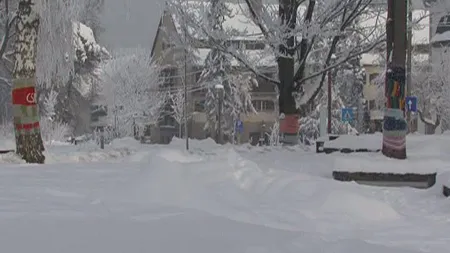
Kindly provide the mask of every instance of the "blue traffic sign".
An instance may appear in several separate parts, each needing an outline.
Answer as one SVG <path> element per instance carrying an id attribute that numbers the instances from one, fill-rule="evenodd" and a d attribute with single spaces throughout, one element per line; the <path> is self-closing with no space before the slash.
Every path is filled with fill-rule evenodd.
<path id="1" fill-rule="evenodd" d="M 241 120 L 237 120 L 235 124 L 235 131 L 238 133 L 243 133 L 244 131 L 244 126 L 242 121 Z"/>
<path id="2" fill-rule="evenodd" d="M 417 103 L 418 101 L 416 96 L 409 96 L 405 98 L 405 106 L 407 111 L 412 112 L 417 112 Z"/>
<path id="3" fill-rule="evenodd" d="M 354 116 L 353 115 L 353 108 L 342 108 L 341 113 L 341 120 L 344 122 L 349 122 L 353 121 Z"/>

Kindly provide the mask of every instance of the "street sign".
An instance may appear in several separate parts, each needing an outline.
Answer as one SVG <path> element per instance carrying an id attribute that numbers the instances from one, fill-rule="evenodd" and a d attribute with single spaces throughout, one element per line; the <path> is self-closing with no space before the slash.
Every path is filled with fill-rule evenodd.
<path id="1" fill-rule="evenodd" d="M 238 133 L 242 133 L 244 132 L 244 128 L 243 123 L 241 120 L 237 120 L 235 126 L 235 131 Z"/>
<path id="2" fill-rule="evenodd" d="M 405 102 L 406 110 L 410 112 L 417 112 L 417 97 L 413 96 L 409 96 L 405 98 Z"/>
<path id="3" fill-rule="evenodd" d="M 341 115 L 342 119 L 340 119 L 344 122 L 349 122 L 353 121 L 354 117 L 353 112 L 353 108 L 342 108 L 341 113 Z"/>

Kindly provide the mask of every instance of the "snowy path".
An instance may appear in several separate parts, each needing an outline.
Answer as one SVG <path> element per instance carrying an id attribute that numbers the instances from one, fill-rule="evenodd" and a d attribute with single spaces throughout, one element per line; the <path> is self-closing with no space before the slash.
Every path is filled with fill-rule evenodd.
<path id="1" fill-rule="evenodd" d="M 450 202 L 439 196 L 437 187 L 429 190 L 379 188 L 336 182 L 329 179 L 335 156 L 318 156 L 312 153 L 299 151 L 291 152 L 276 150 L 261 152 L 241 148 L 222 147 L 194 142 L 191 153 L 184 152 L 176 143 L 170 146 L 134 146 L 123 158 L 107 159 L 94 159 L 95 162 L 77 162 L 63 163 L 59 160 L 45 166 L 0 164 L 0 245 L 7 252 L 63 252 L 67 253 L 92 252 L 122 253 L 127 252 L 224 252 L 334 252 L 402 253 L 425 252 L 445 253 L 450 245 Z M 62 148 L 56 158 L 65 155 Z M 67 156 L 76 157 L 71 150 Z"/>

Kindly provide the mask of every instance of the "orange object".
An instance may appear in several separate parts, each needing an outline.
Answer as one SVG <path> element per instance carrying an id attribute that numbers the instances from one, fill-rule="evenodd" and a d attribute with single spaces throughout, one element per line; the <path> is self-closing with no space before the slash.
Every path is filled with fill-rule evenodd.
<path id="1" fill-rule="evenodd" d="M 281 133 L 292 134 L 297 134 L 299 129 L 299 116 L 295 114 L 291 115 L 286 115 L 284 119 L 280 120 L 280 131 Z"/>

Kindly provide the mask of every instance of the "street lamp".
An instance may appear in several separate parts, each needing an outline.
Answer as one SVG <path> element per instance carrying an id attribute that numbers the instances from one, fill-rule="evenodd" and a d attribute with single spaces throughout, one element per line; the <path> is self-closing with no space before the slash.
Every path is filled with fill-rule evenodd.
<path id="1" fill-rule="evenodd" d="M 217 139 L 219 144 L 223 144 L 222 125 L 222 109 L 224 93 L 224 86 L 221 84 L 217 84 L 216 86 L 215 84 L 215 89 L 218 95 L 218 139 Z"/>

